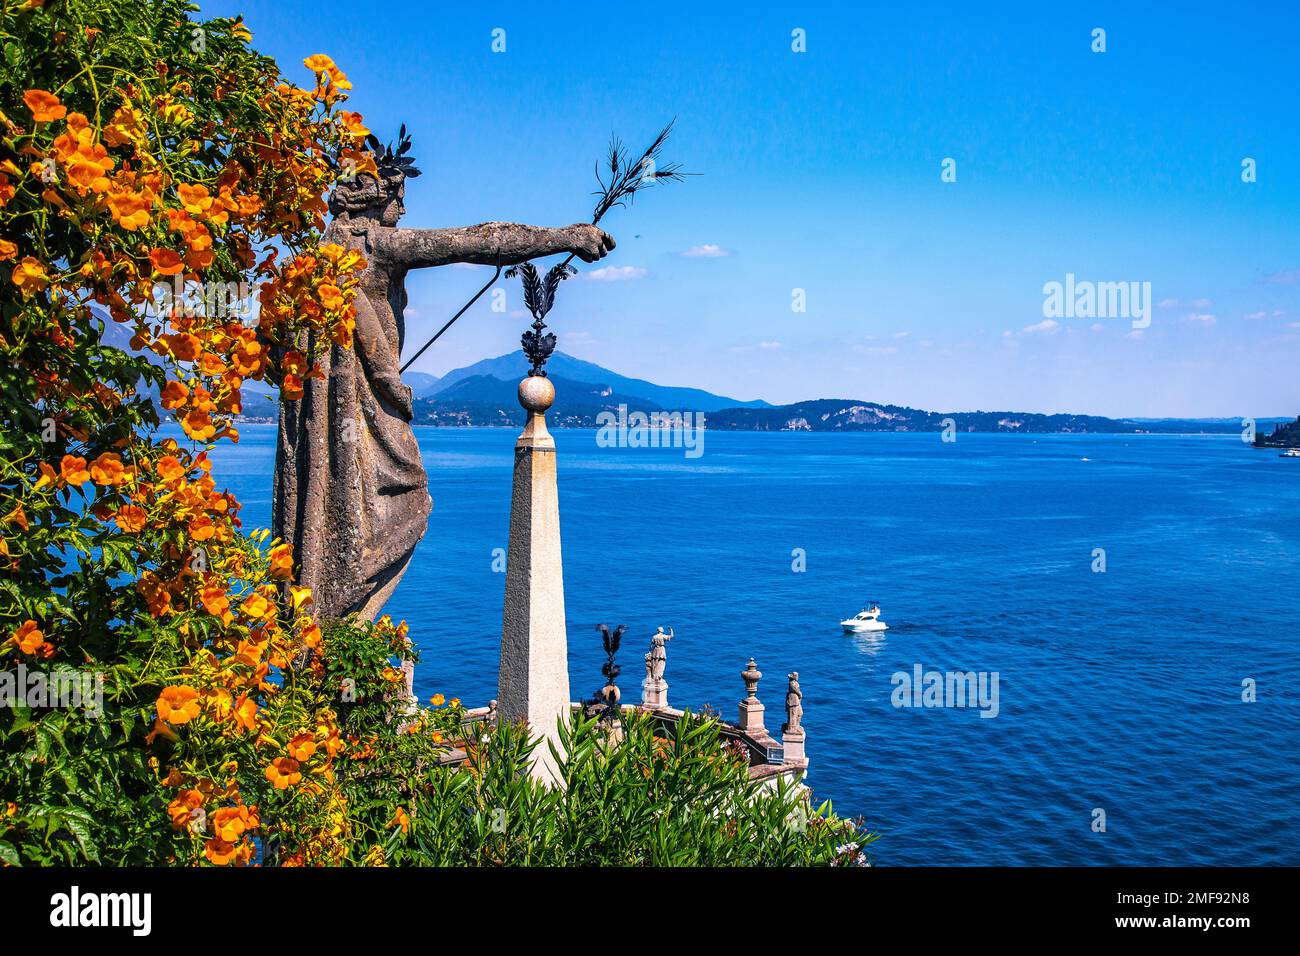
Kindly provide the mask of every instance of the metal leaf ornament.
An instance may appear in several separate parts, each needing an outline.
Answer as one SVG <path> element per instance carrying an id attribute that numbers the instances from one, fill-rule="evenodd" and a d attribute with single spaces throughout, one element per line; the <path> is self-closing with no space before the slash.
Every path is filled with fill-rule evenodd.
<path id="1" fill-rule="evenodd" d="M 505 274 L 508 278 L 519 277 L 523 288 L 525 305 L 534 318 L 531 329 L 524 332 L 521 338 L 522 347 L 531 364 L 528 375 L 546 377 L 544 366 L 556 347 L 557 340 L 553 333 L 545 332 L 544 318 L 553 306 L 559 283 L 577 272 L 567 261 L 551 268 L 543 278 L 531 262 L 526 262 L 508 269 Z"/>
<path id="2" fill-rule="evenodd" d="M 621 667 L 615 662 L 615 657 L 620 647 L 622 638 L 627 629 L 626 625 L 619 625 L 611 632 L 607 625 L 602 623 L 595 627 L 602 634 L 602 642 L 606 655 L 606 659 L 600 670 L 606 681 L 606 685 L 598 690 L 594 698 L 585 703 L 590 707 L 599 709 L 599 720 L 611 723 L 617 717 L 617 708 L 614 706 L 617 700 L 616 681 L 621 672 Z"/>
<path id="3" fill-rule="evenodd" d="M 366 136 L 367 145 L 375 157 L 376 165 L 382 176 L 393 176 L 400 175 L 410 179 L 421 175 L 421 171 L 414 166 L 415 158 L 408 155 L 411 148 L 411 139 L 404 124 L 400 127 L 396 151 L 391 143 L 385 146 L 371 133 Z"/>
<path id="4" fill-rule="evenodd" d="M 602 642 L 607 658 L 606 662 L 602 666 L 602 674 L 611 684 L 621 674 L 621 668 L 614 659 L 620 647 L 622 637 L 627 629 L 626 625 L 620 625 L 611 633 L 606 624 L 601 624 L 596 627 L 602 633 Z"/>

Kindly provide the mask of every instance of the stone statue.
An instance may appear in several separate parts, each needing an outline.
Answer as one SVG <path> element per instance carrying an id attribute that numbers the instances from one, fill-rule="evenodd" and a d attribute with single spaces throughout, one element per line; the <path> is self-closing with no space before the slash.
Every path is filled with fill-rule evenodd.
<path id="1" fill-rule="evenodd" d="M 649 667 L 647 677 L 658 683 L 663 680 L 666 666 L 666 648 L 665 643 L 673 638 L 674 634 L 670 626 L 668 634 L 665 634 L 662 625 L 651 638 L 651 650 L 648 656 L 648 663 Z"/>
<path id="2" fill-rule="evenodd" d="M 412 392 L 400 379 L 400 357 L 404 341 L 405 278 L 409 270 L 461 263 L 510 265 L 559 253 L 572 253 L 590 263 L 614 248 L 614 239 L 594 225 L 579 224 L 553 229 L 501 222 L 452 229 L 409 229 L 396 227 L 404 209 L 405 179 L 420 175 L 405 154 L 409 139 L 399 153 L 377 154 L 378 177 L 363 173 L 338 185 L 328 205 L 333 216 L 323 240 L 361 251 L 369 264 L 360 277 L 353 349 L 330 346 L 319 362 L 325 377 L 306 381 L 302 398 L 282 404 L 274 481 L 272 531 L 292 545 L 300 584 L 311 587 L 317 616 L 334 618 L 353 611 L 372 620 L 399 582 L 425 529 L 432 505 L 418 445 L 412 429 Z"/>
<path id="3" fill-rule="evenodd" d="M 786 721 L 783 727 L 783 733 L 794 735 L 800 733 L 802 729 L 800 723 L 803 711 L 802 704 L 802 693 L 798 681 L 798 672 L 793 672 L 788 675 L 788 687 L 785 704 L 786 712 Z"/>
<path id="4" fill-rule="evenodd" d="M 667 696 L 668 684 L 664 678 L 666 666 L 666 642 L 674 637 L 671 627 L 667 635 L 660 626 L 651 638 L 651 647 L 644 657 L 646 674 L 642 687 L 642 707 L 654 709 L 662 709 L 668 706 Z"/>

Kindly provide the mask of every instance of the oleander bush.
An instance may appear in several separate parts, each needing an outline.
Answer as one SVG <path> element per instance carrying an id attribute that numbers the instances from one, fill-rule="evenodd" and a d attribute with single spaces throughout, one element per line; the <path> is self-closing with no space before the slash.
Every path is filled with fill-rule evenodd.
<path id="1" fill-rule="evenodd" d="M 244 383 L 262 381 L 295 400 L 319 358 L 299 344 L 310 340 L 350 347 L 360 255 L 321 242 L 328 191 L 341 175 L 374 172 L 361 116 L 343 108 L 351 83 L 327 55 L 310 56 L 292 80 L 257 50 L 240 19 L 202 19 L 185 0 L 0 0 L 0 675 L 0 864 L 184 865 L 786 863 L 851 862 L 869 838 L 791 790 L 759 796 L 710 721 L 686 721 L 662 739 L 645 720 L 627 719 L 623 745 L 609 747 L 602 726 L 578 717 L 566 731 L 568 789 L 547 791 L 523 772 L 538 746 L 516 727 L 465 730 L 463 706 L 435 697 L 431 708 L 409 705 L 402 666 L 415 656 L 402 623 L 314 620 L 310 591 L 294 584 L 291 548 L 241 524 L 239 503 L 214 474 L 209 452 L 216 442 L 235 441 Z M 97 706 L 47 706 L 22 680 L 91 674 Z M 256 289 L 257 310 L 231 310 L 229 290 Z M 459 769 L 443 766 L 453 744 L 467 753 Z"/>
<path id="2" fill-rule="evenodd" d="M 856 823 L 834 817 L 829 804 L 810 808 L 805 788 L 783 777 L 770 791 L 749 777 L 747 754 L 723 742 L 717 720 L 685 714 L 664 733 L 653 716 L 626 712 L 620 717 L 621 741 L 611 742 L 608 724 L 576 713 L 569 726 L 559 728 L 561 745 L 550 749 L 565 784 L 561 789 L 543 786 L 525 772 L 536 756 L 537 741 L 515 725 L 484 733 L 468 746 L 466 768 L 435 773 L 428 793 L 419 801 L 408 845 L 401 852 L 420 862 L 461 865 L 630 866 L 737 866 L 854 865 L 866 863 L 865 847 L 873 840 Z"/>

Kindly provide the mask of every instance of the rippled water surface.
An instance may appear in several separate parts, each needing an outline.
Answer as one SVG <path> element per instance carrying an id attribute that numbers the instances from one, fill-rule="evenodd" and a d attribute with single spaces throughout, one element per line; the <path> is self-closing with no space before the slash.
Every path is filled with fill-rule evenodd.
<path id="1" fill-rule="evenodd" d="M 777 727 L 787 671 L 801 673 L 813 791 L 885 835 L 874 851 L 879 864 L 1300 864 L 1297 598 L 1300 594 L 1300 463 L 1220 437 L 962 435 L 950 445 L 936 435 L 708 433 L 702 458 L 686 459 L 681 449 L 604 449 L 591 431 L 558 431 L 560 491 L 573 694 L 586 695 L 600 683 L 598 621 L 631 626 L 623 657 L 625 698 L 637 696 L 647 636 L 660 624 L 675 627 L 667 671 L 672 705 L 712 705 L 732 719 L 744 688 L 739 674 L 752 654 L 765 674 L 759 693 Z M 424 655 L 416 677 L 421 698 L 441 690 L 477 705 L 494 696 L 505 575 L 493 572 L 493 549 L 507 545 L 513 431 L 420 428 L 435 506 L 428 533 L 388 610 L 408 620 Z M 974 709 L 902 709 L 891 706 L 892 674 L 924 670 L 998 672 L 999 713 L 990 720 Z M 268 524 L 274 426 L 244 426 L 241 446 L 218 452 L 218 473 L 244 501 L 247 526 Z M 891 628 L 881 636 L 846 636 L 836 624 L 874 598 Z M 1242 681 L 1256 681 L 1258 701 L 1242 702 Z M 1092 831 L 1095 808 L 1106 813 L 1106 833 Z M 1106 573 L 1092 571 L 1096 548 L 1105 549 Z M 792 571 L 795 548 L 806 553 L 806 572 Z"/>

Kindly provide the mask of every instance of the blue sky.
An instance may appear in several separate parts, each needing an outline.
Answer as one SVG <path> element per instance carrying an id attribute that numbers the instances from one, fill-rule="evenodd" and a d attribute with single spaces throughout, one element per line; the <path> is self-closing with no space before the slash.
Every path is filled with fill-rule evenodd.
<path id="1" fill-rule="evenodd" d="M 408 186 L 406 226 L 435 228 L 499 219 L 560 226 L 590 217 L 593 168 L 613 131 L 637 150 L 675 115 L 668 157 L 703 175 L 652 190 L 602 222 L 620 243 L 610 258 L 563 288 L 551 317 L 561 349 L 629 375 L 777 402 L 823 397 L 859 398 L 938 410 L 1000 409 L 1159 416 L 1293 415 L 1300 411 L 1300 127 L 1295 78 L 1297 14 L 1294 4 L 1167 4 L 1165 12 L 1137 11 L 1129 4 L 887 4 L 724 4 L 659 11 L 654 3 L 591 10 L 532 4 L 335 3 L 328 0 L 226 0 L 202 4 L 208 15 L 245 13 L 256 44 L 304 83 L 303 56 L 328 52 L 355 83 L 350 106 L 385 140 L 405 121 L 425 175 Z M 1069 274 L 1093 282 L 1151 282 L 1151 326 L 1135 331 L 1129 318 L 1045 319 L 1043 286 Z M 489 311 L 486 296 L 416 366 L 437 373 L 516 348 L 525 319 Z M 471 269 L 444 268 L 409 277 L 408 348 L 415 348 L 488 277 Z M 806 30 L 807 53 L 791 51 L 793 29 Z M 506 53 L 492 53 L 492 29 L 505 29 Z M 1242 183 L 1242 160 L 1257 163 L 1257 182 Z M 940 181 L 945 158 L 956 160 L 956 182 Z M 790 309 L 795 288 L 806 290 L 806 312 Z M 1106 53 L 1091 52 L 1097 27 L 1106 30 Z M 512 311 L 522 306 L 514 283 L 505 286 Z"/>

